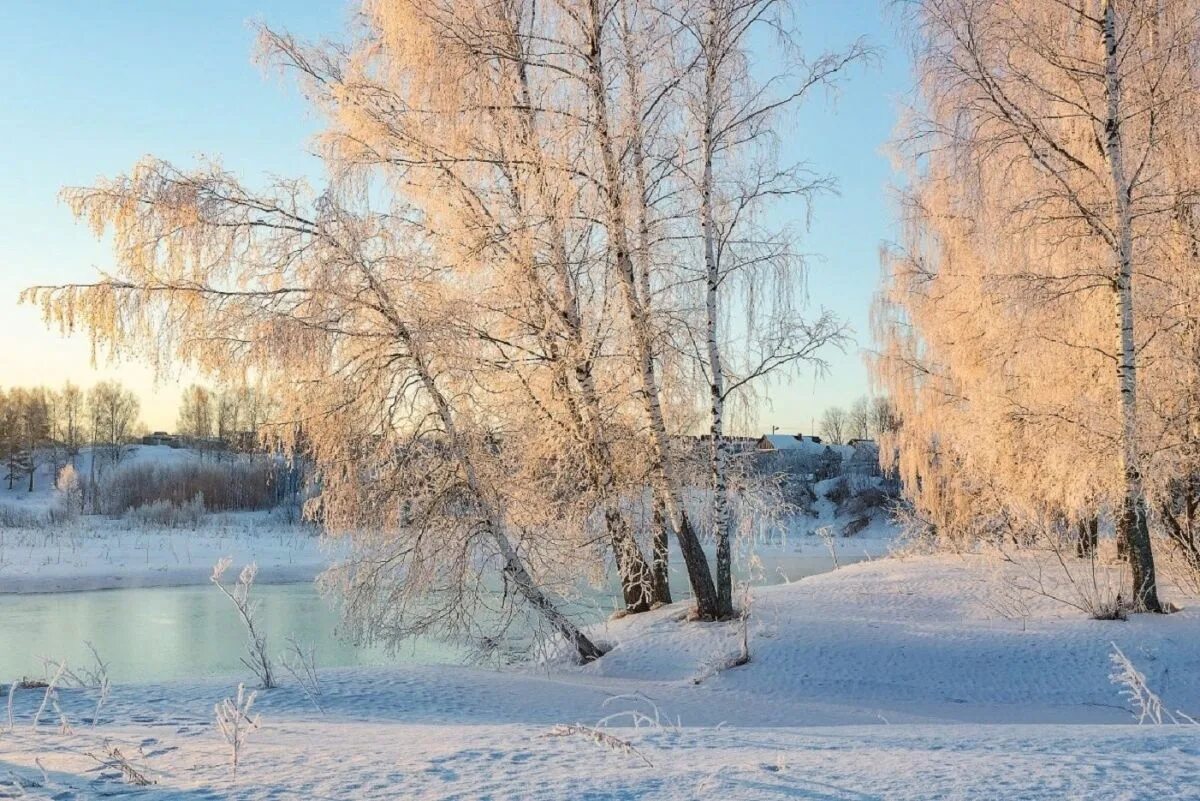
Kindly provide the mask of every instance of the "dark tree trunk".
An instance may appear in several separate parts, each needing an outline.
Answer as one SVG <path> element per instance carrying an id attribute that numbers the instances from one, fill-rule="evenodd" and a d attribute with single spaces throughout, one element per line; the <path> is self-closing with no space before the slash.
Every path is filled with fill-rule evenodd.
<path id="1" fill-rule="evenodd" d="M 632 614 L 648 611 L 653 603 L 653 576 L 634 539 L 625 520 L 615 508 L 610 507 L 606 512 L 606 522 L 610 532 L 611 542 L 622 586 L 622 593 L 626 612 Z"/>
<path id="2" fill-rule="evenodd" d="M 1138 611 L 1161 613 L 1165 611 L 1158 597 L 1155 570 L 1147 519 L 1147 512 L 1143 498 L 1139 497 L 1131 504 L 1128 497 L 1123 504 L 1118 524 L 1118 546 L 1124 540 L 1129 560 L 1133 582 L 1134 609 Z"/>
<path id="3" fill-rule="evenodd" d="M 1079 520 L 1078 525 L 1078 537 L 1076 543 L 1077 555 L 1081 558 L 1090 558 L 1095 556 L 1098 544 L 1098 518 L 1094 516 L 1087 520 Z"/>
<path id="4" fill-rule="evenodd" d="M 669 535 L 666 523 L 665 511 L 656 500 L 653 505 L 652 527 L 653 525 L 652 560 L 653 603 L 668 604 L 672 603 L 672 596 L 669 581 Z"/>

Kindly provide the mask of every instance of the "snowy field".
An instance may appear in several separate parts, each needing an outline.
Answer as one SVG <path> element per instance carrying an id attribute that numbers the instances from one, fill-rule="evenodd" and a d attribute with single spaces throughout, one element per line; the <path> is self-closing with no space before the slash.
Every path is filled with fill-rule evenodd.
<path id="1" fill-rule="evenodd" d="M 288 674 L 279 688 L 259 692 L 251 714 L 262 718 L 245 740 L 236 777 L 230 772 L 230 750 L 214 726 L 214 706 L 253 680 L 247 670 L 211 678 L 129 680 L 114 686 L 97 714 L 98 688 L 63 685 L 51 699 L 41 687 L 16 688 L 0 722 L 0 798 L 75 799 L 686 799 L 716 797 L 732 799 L 1194 799 L 1200 779 L 1200 725 L 1137 725 L 1130 700 L 1111 679 L 1114 646 L 1126 654 L 1177 720 L 1200 713 L 1200 617 L 1193 599 L 1174 589 L 1175 615 L 1102 623 L 1049 598 L 1013 590 L 1036 575 L 1053 594 L 1070 595 L 1051 563 L 968 556 L 890 556 L 896 531 L 879 509 L 853 538 L 839 535 L 852 517 L 824 495 L 834 482 L 821 482 L 812 516 L 799 516 L 739 553 L 739 575 L 753 580 L 746 630 L 750 663 L 728 668 L 740 653 L 744 624 L 689 624 L 683 604 L 591 626 L 592 637 L 612 647 L 600 661 L 583 667 L 552 660 L 501 669 L 422 663 L 322 668 L 316 699 Z M 343 554 L 339 546 L 267 512 L 208 514 L 194 528 L 153 527 L 127 519 L 86 516 L 66 526 L 0 529 L 0 593 L 61 593 L 81 590 L 183 587 L 206 584 L 219 557 L 258 564 L 260 584 L 308 582 Z M 123 630 L 119 641 L 137 644 L 105 659 L 127 664 L 143 646 L 157 656 L 165 648 Z M 224 664 L 236 671 L 239 631 L 230 607 Z M 55 503 L 49 491 L 7 500 L 35 510 Z M 143 448 L 133 459 L 187 459 L 187 453 Z M 268 614 L 277 650 L 286 634 L 283 620 Z M 20 634 L 0 632 L 2 647 L 20 647 Z M 113 747 L 137 776 L 116 764 Z"/>
<path id="2" fill-rule="evenodd" d="M 335 553 L 308 527 L 276 522 L 268 513 L 230 513 L 210 516 L 197 528 L 155 528 L 88 515 L 79 524 L 60 528 L 0 528 L 0 593 L 48 592 L 143 587 L 185 586 L 208 583 L 215 561 L 227 555 L 239 565 L 254 561 L 260 566 L 262 583 L 282 583 L 311 580 L 329 564 Z"/>
<path id="3" fill-rule="evenodd" d="M 1200 726 L 1134 725 L 1128 701 L 1110 679 L 1113 642 L 1127 654 L 1169 711 L 1200 712 L 1200 616 L 1181 594 L 1171 596 L 1184 610 L 1167 617 L 1136 616 L 1126 622 L 1098 622 L 1043 598 L 1030 599 L 1017 618 L 1001 613 L 996 588 L 1006 580 L 992 560 L 943 556 L 882 559 L 755 592 L 749 623 L 750 664 L 719 669 L 739 649 L 739 624 L 689 624 L 679 606 L 599 625 L 593 633 L 615 647 L 589 667 L 553 664 L 500 671 L 466 667 L 422 666 L 321 671 L 320 712 L 294 682 L 260 694 L 255 705 L 262 726 L 247 737 L 236 779 L 230 775 L 227 748 L 213 727 L 213 706 L 248 675 L 217 681 L 118 686 L 91 727 L 95 690 L 62 690 L 58 701 L 72 733 L 60 733 L 59 713 L 47 707 L 37 730 L 31 725 L 44 691 L 18 689 L 13 700 L 13 727 L 0 738 L 0 797 L 196 799 L 481 799 L 692 799 L 1192 799 L 1200 782 Z M 118 770 L 98 764 L 107 741 L 157 784 L 143 788 L 126 784 Z M 609 737 L 570 733 L 555 727 L 579 723 Z"/>

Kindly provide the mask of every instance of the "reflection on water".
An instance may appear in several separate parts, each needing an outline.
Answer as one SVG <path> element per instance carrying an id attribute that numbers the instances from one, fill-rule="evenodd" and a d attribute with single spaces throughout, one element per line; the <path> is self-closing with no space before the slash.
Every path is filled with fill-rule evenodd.
<path id="1" fill-rule="evenodd" d="M 209 585 L 178 588 L 153 588 L 24 595 L 0 595 L 0 684 L 24 676 L 41 677 L 45 671 L 42 657 L 67 660 L 71 665 L 86 666 L 92 662 L 84 642 L 89 640 L 109 665 L 111 679 L 120 682 L 153 681 L 245 673 L 239 659 L 244 655 L 245 636 L 230 601 Z M 466 654 L 456 646 L 430 639 L 408 640 L 394 655 L 379 647 L 357 646 L 338 636 L 339 615 L 330 600 L 320 596 L 312 584 L 257 585 L 252 593 L 260 602 L 259 615 L 274 652 L 282 651 L 290 634 L 303 643 L 315 643 L 319 667 L 392 664 L 410 662 L 426 664 L 461 661 Z M 763 584 L 774 584 L 826 571 L 832 566 L 826 557 L 785 555 L 769 560 L 758 573 Z M 612 607 L 613 597 L 597 594 L 575 608 L 581 618 L 599 619 Z M 677 599 L 684 597 L 684 586 L 676 586 Z"/>

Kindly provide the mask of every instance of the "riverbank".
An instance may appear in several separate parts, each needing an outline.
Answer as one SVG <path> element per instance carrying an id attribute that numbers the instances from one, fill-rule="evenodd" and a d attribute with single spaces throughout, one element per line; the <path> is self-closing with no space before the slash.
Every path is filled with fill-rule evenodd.
<path id="1" fill-rule="evenodd" d="M 45 593 L 140 587 L 170 587 L 208 584 L 216 560 L 228 555 L 239 565 L 254 561 L 260 566 L 258 581 L 265 584 L 310 581 L 326 568 L 336 555 L 311 526 L 279 522 L 266 512 L 208 515 L 200 526 L 185 528 L 163 528 L 132 524 L 120 519 L 86 516 L 76 523 L 58 527 L 0 529 L 0 593 Z"/>
<path id="2" fill-rule="evenodd" d="M 248 737 L 236 780 L 229 775 L 226 749 L 213 727 L 212 708 L 241 679 L 116 687 L 94 730 L 89 725 L 94 692 L 64 690 L 59 701 L 74 734 L 59 734 L 49 712 L 38 733 L 29 726 L 43 692 L 17 691 L 14 732 L 0 736 L 0 761 L 20 782 L 44 782 L 48 795 L 63 792 L 90 799 L 122 790 L 121 777 L 85 756 L 109 739 L 159 784 L 138 793 L 141 798 L 686 799 L 716 795 L 732 799 L 807 798 L 838 799 L 1189 799 L 1200 777 L 1200 726 L 1134 726 L 1128 699 L 1110 678 L 1114 643 L 1136 665 L 1168 711 L 1200 712 L 1200 618 L 1190 597 L 1170 596 L 1183 610 L 1171 616 L 1134 616 L 1127 622 L 1096 621 L 1043 596 L 1026 598 L 1020 615 L 1002 614 L 1004 589 L 1016 580 L 1015 568 L 976 556 L 874 560 L 785 585 L 754 590 L 748 625 L 750 663 L 720 670 L 739 649 L 741 624 L 687 624 L 682 605 L 594 626 L 591 633 L 614 648 L 593 665 L 546 664 L 502 671 L 440 666 L 323 670 L 319 712 L 293 681 L 258 696 L 262 727 Z M 0 770 L 0 795 L 16 785 Z"/>
<path id="3" fill-rule="evenodd" d="M 269 512 L 207 514 L 197 527 L 161 528 L 97 516 L 84 516 L 78 522 L 63 526 L 32 528 L 0 528 L 0 594 L 66 592 L 143 587 L 180 587 L 208 584 L 213 565 L 222 557 L 231 557 L 235 566 L 255 562 L 259 565 L 258 584 L 279 584 L 310 581 L 345 554 L 347 543 L 322 538 L 314 526 L 280 521 Z M 823 538 L 811 532 L 826 522 L 825 518 L 797 517 L 785 534 L 767 543 L 741 543 L 739 563 L 748 565 L 751 556 L 769 561 L 769 575 L 759 575 L 757 583 L 787 582 L 833 568 L 835 557 L 839 564 L 885 556 L 890 550 L 896 530 L 882 523 L 857 536 Z M 682 565 L 677 549 L 673 549 L 673 565 Z"/>

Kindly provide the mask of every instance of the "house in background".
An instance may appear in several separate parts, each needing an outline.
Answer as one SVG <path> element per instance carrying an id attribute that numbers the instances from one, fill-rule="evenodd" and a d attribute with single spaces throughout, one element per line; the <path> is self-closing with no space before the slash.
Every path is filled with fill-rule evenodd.
<path id="1" fill-rule="evenodd" d="M 805 436 L 801 434 L 765 434 L 757 441 L 756 451 L 812 450 L 812 445 L 821 445 L 821 438 L 817 436 Z"/>
<path id="2" fill-rule="evenodd" d="M 142 437 L 141 441 L 142 445 L 159 446 L 165 445 L 172 447 L 181 447 L 177 437 L 165 431 L 156 431 Z"/>
<path id="3" fill-rule="evenodd" d="M 880 453 L 878 444 L 872 439 L 857 438 L 849 440 L 848 445 L 853 448 L 853 452 L 845 462 L 845 472 L 850 475 L 855 475 L 873 477 L 882 476 L 880 465 Z"/>

